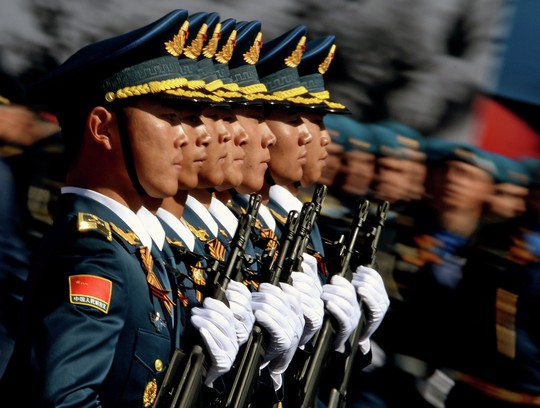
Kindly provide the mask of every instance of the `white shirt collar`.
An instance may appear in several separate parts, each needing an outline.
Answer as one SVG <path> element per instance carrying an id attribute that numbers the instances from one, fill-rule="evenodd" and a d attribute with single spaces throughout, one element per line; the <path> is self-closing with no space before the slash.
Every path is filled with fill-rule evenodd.
<path id="1" fill-rule="evenodd" d="M 274 185 L 270 187 L 269 194 L 270 198 L 276 202 L 282 207 L 288 211 L 294 210 L 300 212 L 302 208 L 303 203 L 288 190 L 282 186 L 278 185 Z"/>
<path id="2" fill-rule="evenodd" d="M 212 197 L 211 205 L 208 210 L 215 218 L 219 220 L 226 230 L 231 237 L 234 236 L 236 229 L 238 225 L 238 219 L 230 209 L 223 203 L 219 199 Z"/>
<path id="3" fill-rule="evenodd" d="M 165 242 L 165 232 L 162 226 L 157 217 L 144 207 L 142 207 L 137 211 L 137 215 L 141 220 L 143 224 L 152 238 L 153 241 L 161 252 Z"/>
<path id="4" fill-rule="evenodd" d="M 202 220 L 208 228 L 215 238 L 218 236 L 219 229 L 218 225 L 208 210 L 204 205 L 194 198 L 192 196 L 188 195 L 186 202 L 186 206 L 191 208 Z"/>
<path id="5" fill-rule="evenodd" d="M 266 205 L 262 204 L 261 204 L 259 208 L 259 214 L 258 212 L 259 217 L 263 219 L 266 224 L 269 228 L 270 229 L 275 232 L 276 228 L 276 221 L 275 219 Z"/>
<path id="6" fill-rule="evenodd" d="M 168 211 L 160 207 L 157 212 L 157 216 L 173 229 L 180 237 L 184 242 L 186 246 L 190 251 L 194 251 L 195 241 L 195 237 L 189 229 L 183 220 L 179 219 L 174 215 Z"/>
<path id="7" fill-rule="evenodd" d="M 127 224 L 131 231 L 137 235 L 143 245 L 151 249 L 152 245 L 152 238 L 145 228 L 142 222 L 133 211 L 124 205 L 113 199 L 95 191 L 78 187 L 65 186 L 61 188 L 62 194 L 73 193 L 88 198 L 92 199 L 104 205 L 112 211 Z"/>

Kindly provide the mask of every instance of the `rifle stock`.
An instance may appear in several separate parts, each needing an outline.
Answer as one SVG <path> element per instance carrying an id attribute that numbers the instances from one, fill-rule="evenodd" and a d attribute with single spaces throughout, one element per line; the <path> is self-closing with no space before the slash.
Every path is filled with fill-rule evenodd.
<path id="1" fill-rule="evenodd" d="M 207 360 L 203 346 L 195 344 L 187 355 L 180 349 L 175 350 L 153 406 L 153 408 L 192 408 L 197 406 L 200 402 L 201 391 L 204 377 L 207 371 L 206 364 Z M 241 272 L 241 266 L 244 257 L 244 253 L 254 220 L 262 200 L 260 195 L 251 195 L 248 211 L 240 216 L 238 225 L 230 246 L 230 251 L 225 264 L 215 260 L 207 270 L 211 279 L 209 296 L 228 304 L 225 294 L 229 281 L 236 278 Z"/>

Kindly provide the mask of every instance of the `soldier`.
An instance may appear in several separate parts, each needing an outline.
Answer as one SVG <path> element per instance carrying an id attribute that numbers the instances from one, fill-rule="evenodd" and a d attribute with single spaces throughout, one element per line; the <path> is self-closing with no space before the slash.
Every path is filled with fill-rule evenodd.
<path id="1" fill-rule="evenodd" d="M 531 180 L 531 176 L 526 166 L 522 161 L 502 155 L 493 154 L 493 158 L 497 167 L 497 171 L 494 189 L 494 193 L 489 200 L 483 222 L 493 222 L 522 215 L 526 209 L 526 199 L 529 192 L 529 184 Z"/>
<path id="2" fill-rule="evenodd" d="M 262 188 L 263 196 L 268 195 L 268 206 L 276 219 L 276 224 L 282 228 L 290 210 L 300 210 L 302 204 L 295 195 L 299 184 L 306 186 L 314 183 L 320 177 L 322 170 L 321 158 L 325 156 L 325 147 L 328 143 L 328 135 L 323 124 L 323 118 L 326 113 L 334 111 L 347 112 L 343 105 L 332 101 L 324 90 L 320 65 L 327 66 L 332 58 L 332 46 L 334 40 L 332 36 L 307 42 L 304 60 L 302 50 L 306 32 L 305 27 L 299 26 L 263 45 L 262 56 L 257 67 L 261 79 L 274 94 L 286 95 L 291 107 L 271 110 L 265 114 L 266 121 L 277 138 L 276 144 L 270 147 L 271 158 L 266 178 L 266 185 Z M 386 301 L 371 303 L 371 295 L 379 290 L 383 282 L 374 270 L 367 273 L 360 270 L 354 271 L 353 284 L 341 276 L 334 276 L 328 281 L 323 260 L 324 250 L 316 225 L 310 235 L 310 243 L 307 250 L 303 255 L 306 260 L 314 257 L 318 261 L 310 263 L 319 280 L 319 292 L 327 310 L 339 322 L 333 348 L 337 353 L 347 355 L 349 347 L 360 347 L 369 360 L 370 354 L 369 338 L 382 319 L 386 310 Z M 357 295 L 368 298 L 369 318 L 359 345 L 348 343 L 348 338 L 358 325 L 360 314 Z M 297 65 L 306 67 L 298 78 Z M 372 271 L 375 275 L 373 279 L 367 277 Z M 312 298 L 311 310 L 315 307 Z M 314 328 L 312 335 L 318 331 Z M 386 295 L 383 286 L 381 291 Z"/>
<path id="3" fill-rule="evenodd" d="M 34 98 L 50 102 L 57 114 L 66 139 L 66 151 L 71 161 L 66 183 L 53 227 L 44 239 L 29 280 L 23 330 L 3 383 L 4 393 L 25 381 L 28 390 L 19 399 L 22 405 L 111 406 L 152 406 L 174 348 L 190 346 L 179 342 L 183 328 L 182 311 L 175 275 L 152 255 L 153 240 L 136 214 L 147 198 L 159 199 L 175 195 L 182 166 L 182 147 L 188 139 L 182 125 L 196 116 L 198 101 L 221 101 L 219 97 L 203 90 L 195 90 L 182 72 L 181 57 L 188 23 L 186 10 L 175 10 L 153 23 L 128 33 L 86 46 L 32 88 Z M 238 350 L 233 313 L 224 303 L 214 301 L 192 310 L 191 321 L 206 341 L 213 339 L 208 351 L 213 358 L 208 372 L 219 373 L 227 371 Z"/>
<path id="4" fill-rule="evenodd" d="M 538 406 L 540 399 L 539 365 L 536 352 L 539 347 L 537 334 L 538 322 L 538 274 L 540 266 L 540 230 L 538 204 L 539 176 L 538 169 L 531 175 L 530 190 L 531 201 L 525 214 L 481 227 L 470 246 L 462 273 L 463 277 L 457 289 L 454 313 L 447 322 L 447 341 L 443 352 L 447 359 L 438 367 L 455 382 L 445 401 L 445 407 L 462 407 L 465 401 L 476 406 L 509 407 L 527 407 Z M 455 327 L 456 322 L 461 326 L 459 331 L 449 329 Z M 466 339 L 458 333 L 467 333 Z"/>

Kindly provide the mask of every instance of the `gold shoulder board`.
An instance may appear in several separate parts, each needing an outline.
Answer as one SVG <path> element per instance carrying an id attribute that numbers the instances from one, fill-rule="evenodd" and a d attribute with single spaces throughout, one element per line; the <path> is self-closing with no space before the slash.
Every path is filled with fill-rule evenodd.
<path id="1" fill-rule="evenodd" d="M 106 236 L 108 241 L 112 241 L 112 235 L 111 228 L 109 223 L 92 214 L 79 212 L 78 215 L 78 220 L 77 227 L 79 232 L 97 231 Z"/>

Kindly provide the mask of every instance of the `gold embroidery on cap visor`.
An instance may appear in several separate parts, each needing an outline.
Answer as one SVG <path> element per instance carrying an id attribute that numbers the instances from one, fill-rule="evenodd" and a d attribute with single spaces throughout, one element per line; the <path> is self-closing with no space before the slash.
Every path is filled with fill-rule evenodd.
<path id="1" fill-rule="evenodd" d="M 205 89 L 206 83 L 201 80 L 188 80 L 187 78 L 180 77 L 159 81 L 150 81 L 146 83 L 121 88 L 115 91 L 110 91 L 105 94 L 105 101 L 112 102 L 118 99 L 125 99 L 131 97 L 152 94 L 166 94 L 181 97 L 188 99 L 206 99 L 215 102 L 224 102 L 224 98 L 212 93 L 212 89 Z M 164 43 L 165 50 L 171 55 L 178 58 L 184 55 L 189 58 L 196 58 L 202 50 L 202 45 L 206 36 L 206 24 L 202 27 L 196 39 L 187 47 L 184 45 L 188 35 L 189 22 L 185 21 L 182 25 L 179 31 L 171 40 Z"/>

